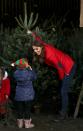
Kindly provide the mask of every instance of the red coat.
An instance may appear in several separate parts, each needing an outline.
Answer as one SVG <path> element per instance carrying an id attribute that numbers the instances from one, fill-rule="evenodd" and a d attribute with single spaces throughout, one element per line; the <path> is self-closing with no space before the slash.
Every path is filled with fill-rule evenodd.
<path id="1" fill-rule="evenodd" d="M 35 39 L 41 43 L 42 45 L 43 43 L 45 54 L 45 63 L 51 66 L 52 66 L 57 69 L 59 76 L 59 77 L 62 81 L 63 77 L 64 79 L 65 73 L 66 75 L 69 74 L 74 64 L 74 60 L 68 55 L 56 48 L 51 45 L 44 42 L 39 38 L 41 37 L 37 37 L 35 36 Z M 36 34 L 32 34 L 34 35 Z"/>
<path id="2" fill-rule="evenodd" d="M 8 95 L 9 97 L 10 93 L 10 82 L 9 78 L 5 78 L 7 79 L 2 80 L 2 85 L 0 89 L 0 104 L 5 103 L 6 102 L 6 98 L 5 95 Z"/>

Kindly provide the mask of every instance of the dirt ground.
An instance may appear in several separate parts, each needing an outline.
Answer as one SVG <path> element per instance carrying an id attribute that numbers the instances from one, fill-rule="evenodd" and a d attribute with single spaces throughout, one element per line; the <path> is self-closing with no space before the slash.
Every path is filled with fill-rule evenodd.
<path id="1" fill-rule="evenodd" d="M 72 119 L 74 118 L 69 118 L 66 120 L 57 121 L 56 117 L 54 115 L 40 114 L 36 114 L 32 115 L 33 122 L 35 125 L 35 127 L 31 129 L 29 129 L 27 130 L 34 131 L 83 131 L 83 120 L 82 118 Z M 7 125 L 5 125 L 1 123 L 0 124 L 0 131 L 6 131 L 13 130 L 11 131 L 24 130 L 22 131 L 26 130 L 24 128 L 20 129 L 18 129 L 16 124 L 15 120 L 11 120 Z"/>

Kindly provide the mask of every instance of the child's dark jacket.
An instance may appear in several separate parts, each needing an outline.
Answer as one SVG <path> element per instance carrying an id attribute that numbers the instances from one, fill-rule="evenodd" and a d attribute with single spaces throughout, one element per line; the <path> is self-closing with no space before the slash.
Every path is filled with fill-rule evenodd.
<path id="1" fill-rule="evenodd" d="M 16 88 L 15 100 L 18 101 L 27 101 L 35 99 L 34 98 L 35 92 L 33 87 L 33 83 L 32 82 L 36 79 L 36 75 L 34 71 L 29 69 L 17 69 L 14 73 L 14 77 L 17 83 Z"/>

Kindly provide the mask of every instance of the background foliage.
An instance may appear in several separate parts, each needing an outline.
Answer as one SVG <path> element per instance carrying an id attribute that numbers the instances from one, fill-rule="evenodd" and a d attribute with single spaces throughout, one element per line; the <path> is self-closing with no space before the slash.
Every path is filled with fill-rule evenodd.
<path id="1" fill-rule="evenodd" d="M 45 111 L 46 106 L 48 106 L 48 108 L 52 107 L 51 110 L 55 109 L 56 113 L 59 107 L 60 97 L 58 94 L 59 90 L 59 82 L 57 74 L 56 69 L 51 68 L 44 64 L 45 65 L 39 65 L 39 63 L 35 62 L 36 63 L 32 63 L 32 59 L 33 55 L 31 45 L 33 41 L 32 37 L 31 36 L 26 34 L 26 28 L 24 28 L 24 29 L 19 26 L 17 26 L 17 28 L 11 31 L 7 29 L 4 32 L 2 28 L 0 32 L 0 62 L 1 60 L 0 65 L 4 65 L 5 67 L 8 71 L 11 81 L 12 92 L 11 93 L 11 98 L 13 99 L 15 91 L 15 84 L 13 78 L 13 73 L 15 69 L 13 69 L 10 65 L 10 64 L 20 58 L 24 57 L 28 57 L 29 61 L 30 62 L 32 67 L 36 70 L 38 77 L 37 81 L 34 84 L 35 92 L 36 90 L 35 104 L 42 104 Z M 50 43 L 54 45 L 54 46 L 72 56 L 76 63 L 77 67 L 76 75 L 75 76 L 72 84 L 73 84 L 71 93 L 74 98 L 75 95 L 75 99 L 73 100 L 77 100 L 77 97 L 81 87 L 82 82 L 83 66 L 83 43 L 82 45 L 83 39 L 83 30 L 78 28 L 79 29 L 74 29 L 74 27 L 70 28 L 72 29 L 67 28 L 63 28 L 63 21 L 56 21 L 55 19 L 51 19 L 51 21 L 48 20 L 43 23 L 41 24 L 43 25 L 34 26 L 34 28 L 32 28 L 32 31 L 36 32 L 38 36 L 40 36 L 46 43 Z M 73 106 L 75 106 L 74 102 L 73 104 Z M 26 24 L 29 22 L 25 22 Z M 27 15 L 26 13 L 25 18 Z M 27 25 L 26 26 L 28 29 Z M 72 102 L 72 98 L 71 101 Z"/>

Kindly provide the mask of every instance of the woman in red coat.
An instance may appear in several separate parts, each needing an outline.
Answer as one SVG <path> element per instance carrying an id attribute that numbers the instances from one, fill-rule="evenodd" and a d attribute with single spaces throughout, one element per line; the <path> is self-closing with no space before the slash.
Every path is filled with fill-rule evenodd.
<path id="1" fill-rule="evenodd" d="M 6 111 L 6 104 L 8 100 L 10 93 L 10 80 L 9 80 L 7 72 L 5 71 L 3 67 L 1 67 L 0 70 L 0 116 L 3 115 L 5 115 Z"/>
<path id="2" fill-rule="evenodd" d="M 37 56 L 38 56 L 39 60 L 43 60 L 46 64 L 55 68 L 56 68 L 59 76 L 59 78 L 62 82 L 61 89 L 61 99 L 62 103 L 61 101 L 62 104 L 60 113 L 61 117 L 61 119 L 64 119 L 65 118 L 67 114 L 68 102 L 68 94 L 69 88 L 71 85 L 73 78 L 73 77 L 75 73 L 76 66 L 74 60 L 68 55 L 58 49 L 54 47 L 50 44 L 48 44 L 41 40 L 40 37 L 36 36 L 36 34 L 31 32 L 31 31 L 28 30 L 27 33 L 32 35 L 35 39 L 34 43 L 32 45 L 33 50 Z"/>

